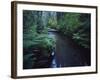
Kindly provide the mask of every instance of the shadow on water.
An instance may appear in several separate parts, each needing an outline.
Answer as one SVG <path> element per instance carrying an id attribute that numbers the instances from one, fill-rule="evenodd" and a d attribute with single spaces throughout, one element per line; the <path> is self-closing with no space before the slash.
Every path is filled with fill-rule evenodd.
<path id="1" fill-rule="evenodd" d="M 90 62 L 90 51 L 86 49 L 84 49 L 77 45 L 76 44 L 73 40 L 60 34 L 56 31 L 49 31 L 49 36 L 51 37 L 55 37 L 56 41 L 56 46 L 55 51 L 51 54 L 53 54 L 53 59 L 50 67 L 54 68 L 57 67 L 67 67 L 82 66 L 90 66 L 91 65 Z"/>

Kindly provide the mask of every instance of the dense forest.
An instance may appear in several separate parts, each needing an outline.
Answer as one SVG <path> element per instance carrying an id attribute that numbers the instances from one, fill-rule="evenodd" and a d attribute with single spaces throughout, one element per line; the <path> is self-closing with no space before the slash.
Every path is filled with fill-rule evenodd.
<path id="1" fill-rule="evenodd" d="M 48 33 L 51 29 L 54 30 L 55 30 L 60 34 L 66 37 L 68 37 L 74 41 L 76 45 L 80 46 L 82 48 L 90 50 L 90 32 L 91 20 L 90 22 L 91 15 L 87 13 L 79 13 L 61 12 L 43 11 L 39 11 L 23 10 L 23 55 L 24 53 L 23 62 L 23 67 L 24 69 L 39 68 L 41 67 L 46 68 L 50 66 L 45 64 L 45 63 L 50 64 L 51 57 L 50 57 L 53 50 L 55 49 L 56 45 L 56 39 L 54 37 L 50 37 L 49 38 Z M 49 61 L 48 61 L 44 59 L 48 59 Z M 45 60 L 40 60 L 43 59 Z"/>

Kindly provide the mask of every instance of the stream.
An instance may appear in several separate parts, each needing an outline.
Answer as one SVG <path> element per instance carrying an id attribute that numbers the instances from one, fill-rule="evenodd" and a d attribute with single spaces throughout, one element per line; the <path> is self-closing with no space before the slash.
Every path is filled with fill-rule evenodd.
<path id="1" fill-rule="evenodd" d="M 52 52 L 53 58 L 52 62 L 51 63 L 51 67 L 50 65 L 51 68 L 66 67 L 82 66 L 90 66 L 90 52 L 76 45 L 76 44 L 73 40 L 66 36 L 66 37 L 62 35 L 58 32 L 56 31 L 51 31 L 53 30 L 49 31 L 48 33 L 50 37 L 54 37 L 56 40 L 56 46 L 55 51 Z"/>

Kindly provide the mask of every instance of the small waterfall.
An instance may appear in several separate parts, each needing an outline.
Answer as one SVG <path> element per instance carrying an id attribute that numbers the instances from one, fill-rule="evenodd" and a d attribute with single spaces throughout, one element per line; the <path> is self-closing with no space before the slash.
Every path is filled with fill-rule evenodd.
<path id="1" fill-rule="evenodd" d="M 56 59 L 54 54 L 56 53 L 52 52 L 53 59 L 52 60 L 51 64 L 51 68 L 57 68 Z"/>

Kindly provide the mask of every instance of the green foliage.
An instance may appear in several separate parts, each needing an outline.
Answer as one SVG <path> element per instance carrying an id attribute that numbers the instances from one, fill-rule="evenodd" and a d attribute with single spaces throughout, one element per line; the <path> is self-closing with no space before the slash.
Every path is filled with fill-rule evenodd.
<path id="1" fill-rule="evenodd" d="M 55 29 L 64 35 L 66 36 L 64 37 L 68 36 L 74 40 L 77 44 L 85 48 L 90 48 L 90 28 L 91 24 L 90 26 L 91 21 L 90 16 L 92 15 L 85 13 L 87 14 L 83 13 L 76 13 L 58 12 L 54 13 L 49 11 L 50 12 L 37 11 L 23 10 L 23 52 L 25 52 L 23 59 L 24 57 L 24 64 L 27 69 L 27 64 L 30 64 L 31 62 L 31 68 L 33 64 L 35 64 L 36 57 L 35 57 L 33 52 L 32 52 L 34 48 L 41 49 L 40 51 L 42 54 L 42 56 L 49 56 L 54 48 L 55 48 L 56 42 L 55 42 L 56 40 L 55 39 L 48 36 L 48 29 L 51 28 Z"/>
<path id="2" fill-rule="evenodd" d="M 34 43 L 35 38 L 36 39 L 37 34 L 36 29 L 36 25 L 34 26 L 28 27 L 30 28 L 26 30 L 28 31 L 24 31 L 23 38 L 23 47 L 26 48 L 27 48 L 33 45 Z"/>
<path id="3" fill-rule="evenodd" d="M 90 48 L 90 14 L 81 14 L 80 17 L 80 21 L 83 23 L 81 25 L 73 35 L 73 38 L 77 43 L 85 48 Z"/>
<path id="4" fill-rule="evenodd" d="M 56 29 L 57 25 L 57 21 L 51 18 L 49 18 L 48 23 L 48 27 L 55 29 Z"/>
<path id="5" fill-rule="evenodd" d="M 64 16 L 59 20 L 58 26 L 59 24 L 58 29 L 66 35 L 72 36 L 71 35 L 73 34 L 74 30 L 75 30 L 79 27 L 81 23 L 79 19 L 80 14 L 76 13 L 66 13 L 62 15 Z"/>
<path id="6" fill-rule="evenodd" d="M 53 38 L 48 37 L 48 35 L 42 34 L 38 36 L 37 39 L 40 40 L 39 44 L 40 42 L 39 46 L 40 44 L 43 48 L 51 50 L 49 49 L 51 49 L 55 47 L 55 39 Z"/>
<path id="7" fill-rule="evenodd" d="M 60 16 L 60 20 L 59 18 L 57 24 L 58 22 L 58 24 L 57 28 L 55 29 L 57 29 L 63 34 L 66 36 L 73 37 L 71 38 L 77 42 L 77 43 L 85 48 L 90 48 L 90 14 L 84 14 L 80 13 L 82 14 L 78 13 L 62 13 L 64 14 Z"/>
<path id="8" fill-rule="evenodd" d="M 41 18 L 42 12 L 40 11 L 30 11 L 24 10 L 23 13 L 23 47 L 26 48 L 31 47 L 29 46 L 36 45 L 34 46 L 39 45 L 43 47 L 47 46 L 45 47 L 50 47 L 51 46 L 53 41 L 51 37 L 50 39 L 46 34 L 48 33 L 48 31 L 47 27 L 43 27 L 41 19 L 42 17 Z M 37 33 L 39 32 L 42 34 Z M 44 45 L 45 43 L 45 46 Z"/>
<path id="9" fill-rule="evenodd" d="M 89 48 L 90 47 L 89 44 L 90 46 L 89 41 L 90 41 L 88 35 L 87 35 L 84 33 L 77 33 L 73 34 L 73 39 L 80 45 L 86 48 Z"/>
<path id="10" fill-rule="evenodd" d="M 80 14 L 76 13 L 77 14 L 73 13 L 68 13 L 70 14 L 66 14 L 64 18 L 65 21 L 67 26 L 67 30 L 71 31 L 72 32 L 79 27 L 81 23 L 79 19 Z"/>

